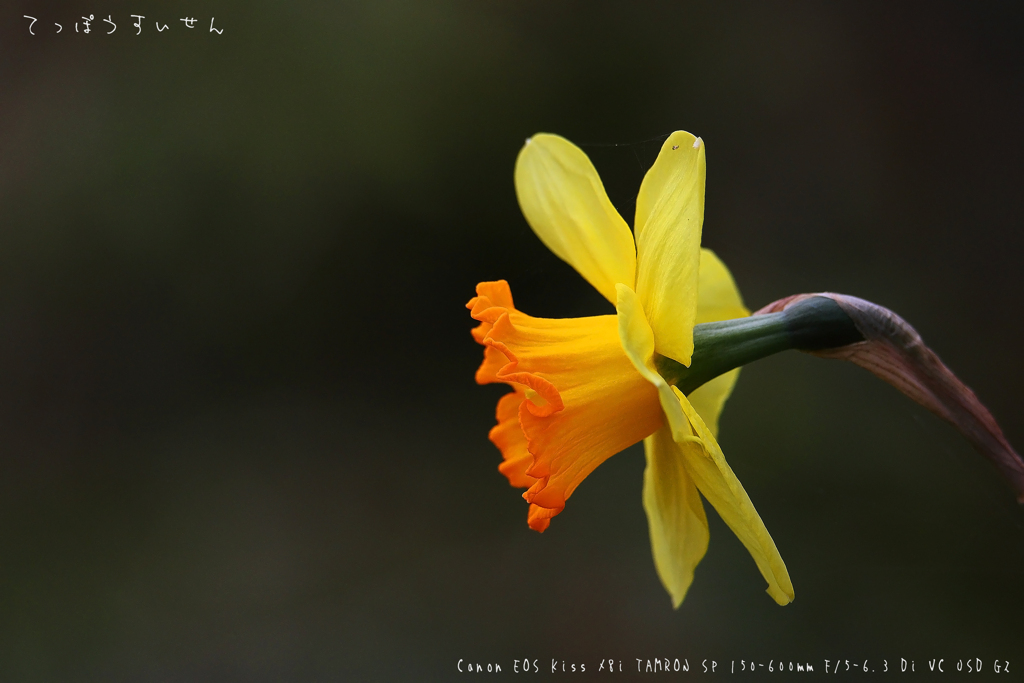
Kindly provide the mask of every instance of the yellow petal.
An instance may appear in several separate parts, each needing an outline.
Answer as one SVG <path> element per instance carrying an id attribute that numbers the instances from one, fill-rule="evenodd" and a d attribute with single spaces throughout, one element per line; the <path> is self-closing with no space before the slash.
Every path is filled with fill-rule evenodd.
<path id="1" fill-rule="evenodd" d="M 738 378 L 740 369 L 736 368 L 708 382 L 689 394 L 686 398 L 701 417 L 713 436 L 717 438 L 719 431 L 719 418 L 726 402 Z"/>
<path id="2" fill-rule="evenodd" d="M 620 342 L 629 359 L 642 376 L 655 385 L 666 420 L 665 426 L 682 452 L 687 473 L 707 500 L 711 503 L 751 554 L 768 585 L 767 592 L 781 605 L 787 604 L 794 598 L 793 588 L 784 563 L 774 543 L 740 483 L 726 461 L 714 436 L 686 398 L 677 388 L 671 386 L 653 369 L 654 333 L 645 316 L 637 294 L 620 284 L 617 288 L 617 305 Z"/>
<path id="3" fill-rule="evenodd" d="M 705 180 L 706 171 L 704 146 L 701 140 L 688 133 L 680 131 L 671 135 L 665 142 L 655 163 L 645 176 L 637 198 L 636 219 L 637 269 L 636 290 L 655 336 L 657 352 L 689 366 L 693 350 L 692 328 L 696 321 L 700 256 L 700 245 L 704 208 Z"/>
<path id="4" fill-rule="evenodd" d="M 573 267 L 613 304 L 616 300 L 615 285 L 621 283 L 633 287 L 635 278 L 636 252 L 630 229 L 609 200 L 597 172 L 588 158 L 579 148 L 563 138 L 549 134 L 538 134 L 527 141 L 518 156 L 514 174 L 516 192 L 521 209 L 527 221 L 544 244 L 554 253 Z"/>
<path id="5" fill-rule="evenodd" d="M 700 258 L 699 285 L 696 318 L 696 324 L 746 317 L 750 314 L 749 310 L 744 306 L 741 295 L 729 270 L 717 255 L 710 249 L 702 248 Z"/>
<path id="6" fill-rule="evenodd" d="M 654 333 L 645 315 L 637 294 L 625 285 L 617 285 L 617 314 L 619 336 L 622 347 L 632 364 L 643 377 L 657 388 L 659 402 L 666 418 L 668 426 L 676 440 L 684 440 L 692 434 L 688 423 L 672 388 L 654 368 L 653 359 L 655 346 Z"/>
<path id="7" fill-rule="evenodd" d="M 794 599 L 794 591 L 788 572 L 775 544 L 742 486 L 728 464 L 716 440 L 700 417 L 681 393 L 674 388 L 683 411 L 700 442 L 690 442 L 682 444 L 686 454 L 685 467 L 700 491 L 711 504 L 748 550 L 768 584 L 767 592 L 779 605 L 786 605 Z"/>
<path id="8" fill-rule="evenodd" d="M 715 253 L 708 249 L 701 248 L 701 255 L 699 281 L 699 292 L 696 323 L 703 323 L 745 317 L 749 316 L 749 310 L 744 306 L 738 289 L 728 269 Z M 727 399 L 731 393 L 738 378 L 739 368 L 713 379 L 689 394 L 687 398 L 716 438 L 718 434 L 719 418 Z"/>
<path id="9" fill-rule="evenodd" d="M 706 552 L 709 538 L 708 524 L 698 490 L 685 469 L 683 453 L 672 438 L 671 430 L 665 426 L 644 440 L 647 465 L 644 476 L 643 503 L 647 515 L 654 562 L 660 579 L 672 598 L 673 606 L 678 608 L 692 582 L 695 568 Z"/>

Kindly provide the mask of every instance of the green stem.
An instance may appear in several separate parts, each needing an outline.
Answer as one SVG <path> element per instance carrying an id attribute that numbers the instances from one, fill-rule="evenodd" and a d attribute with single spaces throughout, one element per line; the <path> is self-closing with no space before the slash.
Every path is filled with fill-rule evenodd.
<path id="1" fill-rule="evenodd" d="M 661 375 L 687 395 L 705 383 L 733 369 L 785 350 L 815 351 L 844 346 L 864 340 L 853 321 L 834 300 L 824 297 L 813 297 L 792 305 L 782 312 L 751 316 L 747 318 L 699 324 L 694 327 L 694 351 L 690 368 L 664 356 L 656 356 L 655 365 Z"/>

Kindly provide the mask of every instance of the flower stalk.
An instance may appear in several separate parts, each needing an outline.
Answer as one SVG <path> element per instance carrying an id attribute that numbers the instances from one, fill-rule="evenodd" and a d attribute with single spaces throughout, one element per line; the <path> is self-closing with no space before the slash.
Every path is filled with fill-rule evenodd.
<path id="1" fill-rule="evenodd" d="M 955 427 L 981 454 L 990 460 L 1013 488 L 1020 502 L 1024 504 L 1024 461 L 1008 442 L 995 419 L 970 388 L 963 384 L 924 342 L 914 328 L 891 310 L 855 297 L 830 293 L 794 295 L 769 304 L 748 318 L 701 324 L 694 326 L 694 354 L 689 368 L 667 357 L 656 357 L 655 366 L 666 380 L 687 395 L 714 378 L 735 368 L 782 351 L 794 349 L 822 357 L 849 361 L 868 370 Z"/>
<path id="2" fill-rule="evenodd" d="M 688 395 L 707 382 L 733 369 L 786 350 L 815 351 L 840 347 L 863 341 L 863 336 L 847 313 L 831 298 L 816 296 L 799 301 L 784 310 L 736 319 L 694 325 L 694 350 L 693 359 L 689 367 L 663 356 L 658 356 L 655 361 L 656 368 L 669 384 L 677 386 L 684 395 Z"/>

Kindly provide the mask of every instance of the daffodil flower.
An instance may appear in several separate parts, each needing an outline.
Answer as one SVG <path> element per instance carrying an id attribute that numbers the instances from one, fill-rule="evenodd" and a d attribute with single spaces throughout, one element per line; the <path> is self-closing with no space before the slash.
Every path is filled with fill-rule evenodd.
<path id="1" fill-rule="evenodd" d="M 479 383 L 504 382 L 514 389 L 497 403 L 497 423 L 489 435 L 505 458 L 499 468 L 514 486 L 527 488 L 528 524 L 543 532 L 583 479 L 607 458 L 643 439 L 646 456 L 643 497 L 657 573 L 678 608 L 708 545 L 708 527 L 700 494 L 710 502 L 748 550 L 768 584 L 767 592 L 781 605 L 793 600 L 793 586 L 775 545 L 716 442 L 719 415 L 743 365 L 789 348 L 862 366 L 955 427 L 1001 473 L 1024 504 L 1024 461 L 1008 442 L 991 413 L 922 340 L 909 324 L 890 310 L 855 297 L 832 293 L 798 294 L 772 302 L 750 316 L 725 265 L 711 252 L 700 248 L 705 182 L 705 150 L 701 139 L 679 131 L 669 137 L 640 187 L 633 234 L 612 206 L 591 163 L 579 149 L 560 137 L 543 134 L 528 140 L 517 161 L 514 180 L 522 212 L 540 239 L 615 305 L 616 315 L 553 320 L 530 317 L 516 309 L 506 281 L 480 283 L 468 307 L 480 324 L 472 333 L 486 351 L 476 377 Z"/>
<path id="2" fill-rule="evenodd" d="M 479 383 L 505 382 L 514 389 L 497 403 L 497 424 L 489 434 L 505 459 L 499 468 L 514 486 L 526 488 L 529 527 L 543 532 L 586 476 L 608 458 L 643 439 L 646 458 L 643 497 L 656 569 L 675 606 L 679 606 L 707 549 L 709 534 L 701 493 L 749 551 L 768 586 L 767 593 L 782 606 L 795 596 L 787 570 L 774 542 L 716 441 L 719 415 L 737 379 L 738 369 L 723 373 L 685 396 L 658 371 L 666 365 L 690 366 L 694 350 L 694 325 L 749 316 L 729 271 L 714 253 L 700 247 L 705 195 L 705 147 L 701 139 L 681 130 L 669 136 L 639 189 L 633 233 L 612 205 L 591 162 L 578 147 L 556 135 L 539 134 L 528 140 L 517 158 L 514 178 L 518 199 L 526 220 L 546 246 L 575 269 L 616 307 L 614 315 L 569 319 L 534 318 L 516 309 L 507 282 L 483 282 L 467 306 L 479 324 L 472 335 L 484 348 L 484 360 L 475 377 Z"/>

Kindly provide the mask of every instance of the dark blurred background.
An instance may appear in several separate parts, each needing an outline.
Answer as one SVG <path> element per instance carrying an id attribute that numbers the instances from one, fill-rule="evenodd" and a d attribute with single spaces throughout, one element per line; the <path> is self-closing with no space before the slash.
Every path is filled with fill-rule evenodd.
<path id="1" fill-rule="evenodd" d="M 495 469 L 501 456 L 486 438 L 500 389 L 472 383 L 480 355 L 464 305 L 478 280 L 508 278 L 520 309 L 549 318 L 608 313 L 611 307 L 535 238 L 518 211 L 512 183 L 513 160 L 524 139 L 539 130 L 563 134 L 590 153 L 616 206 L 631 223 L 636 192 L 666 133 L 682 128 L 704 137 L 709 157 L 704 243 L 727 260 L 751 309 L 792 293 L 829 290 L 870 298 L 901 313 L 992 410 L 1012 443 L 1024 448 L 1021 271 L 1024 254 L 1024 57 L 1021 6 L 1009 4 L 575 2 L 196 2 L 14 0 L 0 14 L 0 672 L 2 680 L 447 680 L 461 658 L 511 669 L 513 657 L 596 665 L 599 659 L 669 658 L 776 661 L 870 660 L 870 666 L 976 657 L 1024 668 L 1024 513 L 996 472 L 944 423 L 854 366 L 790 353 L 747 367 L 723 416 L 721 444 L 781 550 L 797 591 L 793 605 L 776 607 L 746 551 L 713 513 L 711 546 L 682 609 L 674 611 L 654 572 L 641 502 L 643 452 L 636 446 L 599 467 L 543 536 L 526 528 L 526 505 Z M 70 30 L 83 14 L 97 16 L 89 35 Z M 137 37 L 130 14 L 147 16 Z"/>

